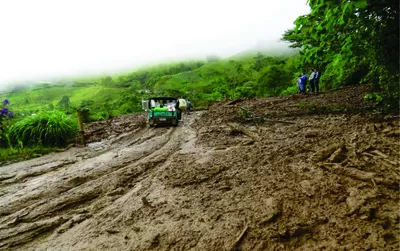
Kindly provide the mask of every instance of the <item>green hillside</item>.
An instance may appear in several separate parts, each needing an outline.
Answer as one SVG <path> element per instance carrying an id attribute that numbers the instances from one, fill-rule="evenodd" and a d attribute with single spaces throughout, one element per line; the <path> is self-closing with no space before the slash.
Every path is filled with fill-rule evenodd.
<path id="1" fill-rule="evenodd" d="M 9 109 L 13 111 L 16 114 L 26 115 L 29 114 L 37 113 L 43 110 L 49 110 L 56 109 L 75 108 L 79 107 L 83 104 L 89 102 L 93 108 L 99 108 L 107 100 L 114 100 L 119 99 L 124 89 L 104 86 L 96 83 L 89 83 L 87 84 L 74 84 L 70 85 L 64 84 L 42 84 L 31 87 L 20 89 L 17 91 L 11 92 L 1 95 L 2 100 L 6 99 L 10 100 Z M 69 104 L 61 104 L 60 102 L 64 96 L 67 96 L 69 100 Z"/>
<path id="2" fill-rule="evenodd" d="M 0 157 L 4 159 L 23 158 L 30 158 L 54 150 L 54 147 L 64 147 L 77 132 L 76 109 L 81 108 L 89 108 L 90 120 L 100 120 L 127 113 L 142 112 L 141 103 L 142 98 L 153 96 L 170 96 L 183 97 L 191 100 L 195 108 L 206 107 L 210 102 L 227 98 L 231 99 L 241 97 L 270 96 L 296 92 L 293 76 L 296 75 L 295 63 L 298 57 L 270 57 L 260 53 L 253 57 L 241 57 L 235 60 L 231 59 L 220 60 L 214 57 L 208 58 L 209 62 L 201 61 L 191 61 L 179 62 L 151 66 L 127 73 L 102 76 L 94 76 L 69 79 L 59 79 L 53 82 L 32 84 L 15 85 L 7 91 L 0 94 L 0 98 L 5 102 L 0 114 Z"/>
<path id="3" fill-rule="evenodd" d="M 158 65 L 123 74 L 117 74 L 87 78 L 60 80 L 54 83 L 43 83 L 22 88 L 15 88 L 6 93 L 1 95 L 2 100 L 6 98 L 10 100 L 9 109 L 16 114 L 32 114 L 43 110 L 62 109 L 70 113 L 79 107 L 86 107 L 90 109 L 93 119 L 101 119 L 109 116 L 141 111 L 141 104 L 140 100 L 144 97 L 156 95 L 169 95 L 180 96 L 191 99 L 196 106 L 205 106 L 211 101 L 225 98 L 235 98 L 243 96 L 263 96 L 278 95 L 284 90 L 293 85 L 293 77 L 296 73 L 293 64 L 295 57 L 269 57 L 260 53 L 253 57 L 243 57 L 237 60 L 229 59 L 212 62 L 192 61 Z M 276 79 L 269 79 L 265 77 L 272 71 L 276 71 L 280 76 Z"/>

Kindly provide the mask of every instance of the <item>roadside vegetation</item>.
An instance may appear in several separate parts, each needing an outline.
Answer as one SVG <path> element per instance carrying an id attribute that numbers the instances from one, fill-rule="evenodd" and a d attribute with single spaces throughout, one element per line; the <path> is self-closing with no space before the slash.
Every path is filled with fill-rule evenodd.
<path id="1" fill-rule="evenodd" d="M 142 112 L 140 99 L 151 96 L 178 96 L 190 99 L 195 108 L 206 107 L 216 100 L 290 95 L 297 93 L 296 81 L 298 74 L 307 73 L 316 68 L 321 72 L 320 89 L 324 91 L 348 85 L 363 84 L 371 86 L 370 93 L 365 96 L 365 100 L 373 104 L 376 112 L 398 112 L 399 104 L 399 91 L 398 87 L 399 71 L 399 24 L 398 9 L 394 1 L 384 0 L 370 0 L 348 1 L 340 5 L 332 0 L 310 0 L 311 14 L 298 17 L 294 22 L 295 26 L 284 33 L 282 40 L 287 42 L 293 50 L 277 55 L 259 53 L 243 54 L 227 59 L 210 56 L 205 61 L 189 61 L 153 66 L 122 74 L 37 84 L 32 86 L 17 86 L 0 95 L 4 101 L 0 116 L 0 155 L 2 160 L 7 159 L 7 153 L 16 151 L 20 153 L 24 149 L 62 147 L 72 141 L 77 130 L 75 113 L 77 109 L 88 109 L 90 121 L 101 120 L 122 114 Z"/>
<path id="2" fill-rule="evenodd" d="M 386 0 L 368 0 L 347 1 L 338 5 L 337 1 L 315 0 L 308 0 L 312 12 L 307 15 L 301 16 L 296 19 L 294 28 L 286 31 L 283 36 L 283 40 L 291 42 L 291 48 L 300 48 L 299 57 L 300 66 L 305 70 L 310 67 L 317 67 L 322 71 L 321 82 L 326 90 L 352 84 L 371 84 L 373 90 L 364 98 L 376 103 L 377 109 L 384 112 L 392 111 L 398 109 L 399 105 L 399 48 L 398 44 L 399 38 L 399 13 L 398 2 Z"/>
<path id="3" fill-rule="evenodd" d="M 10 145 L 15 146 L 31 146 L 60 147 L 65 146 L 71 138 L 77 132 L 78 126 L 75 118 L 72 118 L 62 111 L 53 110 L 55 111 L 43 111 L 34 116 L 29 116 L 12 124 L 7 130 L 9 142 Z"/>
<path id="4" fill-rule="evenodd" d="M 58 110 L 48 111 L 42 111 L 31 116 L 19 117 L 7 107 L 9 102 L 7 99 L 3 101 L 3 107 L 0 113 L 0 164 L 10 160 L 20 160 L 34 157 L 38 157 L 42 155 L 56 150 L 61 147 L 65 147 L 69 143 L 71 143 L 78 130 L 76 119 L 72 116 L 68 115 L 63 111 Z"/>

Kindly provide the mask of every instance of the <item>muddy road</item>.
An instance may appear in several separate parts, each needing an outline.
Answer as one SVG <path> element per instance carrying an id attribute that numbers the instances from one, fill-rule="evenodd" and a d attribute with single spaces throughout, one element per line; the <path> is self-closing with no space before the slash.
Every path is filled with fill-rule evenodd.
<path id="1" fill-rule="evenodd" d="M 137 117 L 126 117 L 109 122 L 100 122 L 92 127 L 93 137 L 86 149 L 77 147 L 31 160 L 0 167 L 0 249 L 9 250 L 366 250 L 399 250 L 399 122 L 395 116 L 382 118 L 375 115 L 359 113 L 364 108 L 359 98 L 365 90 L 358 87 L 325 94 L 216 103 L 207 111 L 189 114 L 179 127 L 148 128 L 139 125 Z"/>

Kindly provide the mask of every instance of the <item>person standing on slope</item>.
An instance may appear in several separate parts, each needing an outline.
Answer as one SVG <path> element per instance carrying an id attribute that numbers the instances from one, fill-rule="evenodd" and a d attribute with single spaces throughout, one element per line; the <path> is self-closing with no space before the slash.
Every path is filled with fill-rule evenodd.
<path id="1" fill-rule="evenodd" d="M 315 73 L 312 69 L 311 72 L 309 79 L 310 88 L 310 92 L 315 92 L 315 85 L 314 83 Z"/>
<path id="2" fill-rule="evenodd" d="M 301 92 L 301 75 L 298 75 L 297 81 L 297 85 L 298 93 L 299 95 Z"/>
<path id="3" fill-rule="evenodd" d="M 300 78 L 300 93 L 305 93 L 306 91 L 306 86 L 307 78 L 306 74 L 302 73 L 302 76 Z"/>
<path id="4" fill-rule="evenodd" d="M 315 75 L 314 76 L 314 83 L 315 89 L 318 94 L 319 91 L 319 87 L 320 73 L 317 69 L 316 67 L 314 70 Z"/>
<path id="5" fill-rule="evenodd" d="M 179 98 L 177 103 L 177 107 L 179 111 L 179 113 L 178 118 L 181 119 L 183 111 L 186 111 L 186 100 L 182 98 Z"/>
<path id="6" fill-rule="evenodd" d="M 186 100 L 186 114 L 190 114 L 191 104 L 190 100 Z"/>

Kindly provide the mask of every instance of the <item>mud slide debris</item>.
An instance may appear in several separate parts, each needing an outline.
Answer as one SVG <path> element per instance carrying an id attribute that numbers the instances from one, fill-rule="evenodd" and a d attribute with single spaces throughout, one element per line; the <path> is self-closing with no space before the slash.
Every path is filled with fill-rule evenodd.
<path id="1" fill-rule="evenodd" d="M 364 112 L 369 107 L 362 99 L 367 90 L 365 86 L 343 88 L 322 94 L 263 99 L 241 99 L 229 102 L 217 102 L 206 111 L 196 112 L 186 116 L 179 127 L 146 128 L 143 115 L 128 115 L 90 124 L 87 129 L 89 145 L 85 148 L 74 147 L 35 159 L 0 167 L 0 250 L 366 250 L 399 250 L 400 233 L 399 194 L 399 123 L 396 116 L 384 116 Z"/>

